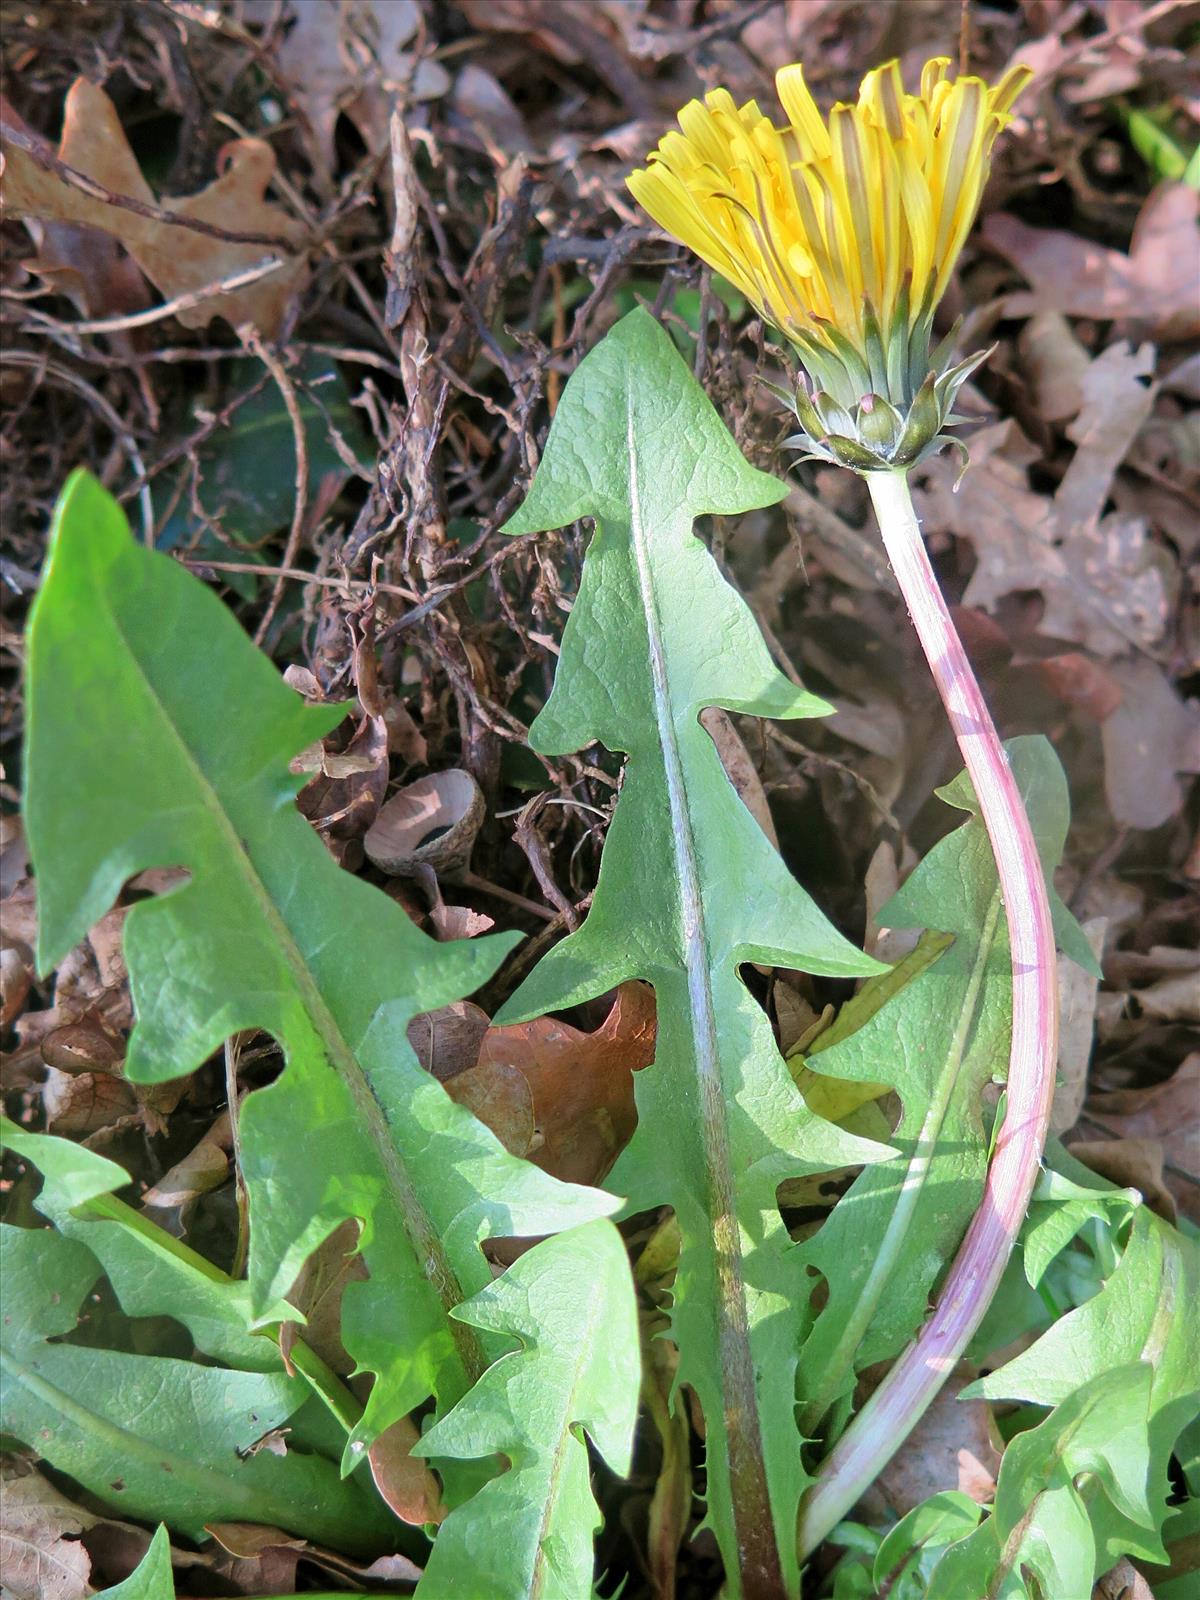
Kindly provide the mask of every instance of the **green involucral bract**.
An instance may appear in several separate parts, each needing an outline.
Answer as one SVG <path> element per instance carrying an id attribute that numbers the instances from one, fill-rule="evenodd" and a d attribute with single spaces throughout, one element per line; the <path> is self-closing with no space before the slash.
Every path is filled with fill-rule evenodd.
<path id="1" fill-rule="evenodd" d="M 250 642 L 219 598 L 172 560 L 134 545 L 120 507 L 91 477 L 76 474 L 56 510 L 49 562 L 31 625 L 26 812 L 39 896 L 39 963 L 47 972 L 115 901 L 127 879 L 149 867 L 181 866 L 191 874 L 185 886 L 131 907 L 124 925 L 124 946 L 137 1018 L 125 1067 L 131 1080 L 155 1083 L 193 1070 L 236 1031 L 262 1028 L 280 1041 L 287 1067 L 273 1084 L 250 1095 L 241 1109 L 242 1157 L 251 1210 L 249 1276 L 254 1316 L 268 1321 L 308 1254 L 344 1219 L 358 1220 L 370 1278 L 346 1291 L 342 1339 L 353 1358 L 378 1376 L 362 1418 L 346 1446 L 347 1469 L 383 1429 L 434 1395 L 441 1413 L 457 1402 L 507 1342 L 452 1320 L 450 1310 L 492 1281 L 482 1238 L 552 1233 L 613 1211 L 606 1194 L 559 1182 L 517 1158 L 419 1066 L 405 1036 L 409 1018 L 467 994 L 489 975 L 516 935 L 438 944 L 380 890 L 338 868 L 293 803 L 301 782 L 287 763 L 341 720 L 340 707 L 307 708 Z M 86 825 L 80 824 L 80 775 L 86 775 Z"/>
<path id="2" fill-rule="evenodd" d="M 682 1236 L 671 1326 L 680 1351 L 679 1381 L 693 1388 L 706 1415 L 708 1516 L 722 1548 L 731 1594 L 797 1592 L 796 1506 L 806 1481 L 795 1417 L 797 1352 L 805 1330 L 806 1277 L 780 1217 L 776 1189 L 788 1177 L 879 1159 L 887 1148 L 854 1138 L 808 1112 L 775 1046 L 768 1019 L 738 978 L 741 963 L 757 962 L 852 978 L 881 970 L 835 931 L 795 882 L 732 788 L 698 713 L 707 706 L 771 717 L 819 716 L 831 709 L 776 671 L 749 610 L 691 529 L 695 517 L 774 505 L 787 486 L 749 466 L 663 330 L 641 309 L 626 316 L 582 362 L 564 391 L 530 495 L 505 530 L 512 534 L 554 530 L 585 516 L 596 520 L 579 592 L 564 635 L 554 691 L 530 732 L 536 750 L 561 755 L 597 742 L 629 756 L 591 910 L 582 928 L 548 953 L 500 1015 L 512 1022 L 571 1005 L 635 976 L 653 982 L 659 1007 L 656 1061 L 636 1078 L 639 1129 L 610 1180 L 634 1209 L 673 1206 Z"/>
<path id="3" fill-rule="evenodd" d="M 858 1370 L 896 1355 L 923 1319 L 934 1282 L 957 1248 L 982 1194 L 989 1150 L 981 1097 L 987 1083 L 1004 1081 L 1012 1027 L 1010 954 L 994 858 L 969 780 L 962 774 L 939 793 L 946 802 L 971 813 L 971 820 L 937 844 L 877 916 L 885 927 L 936 929 L 954 941 L 878 1010 L 872 1004 L 872 987 L 888 985 L 887 977 L 872 980 L 808 1057 L 807 1065 L 822 1077 L 890 1086 L 901 1097 L 902 1115 L 891 1137 L 899 1156 L 865 1168 L 816 1234 L 797 1249 L 799 1258 L 822 1274 L 829 1293 L 800 1359 L 800 1388 L 805 1400 L 804 1429 L 816 1429 L 828 1407 L 850 1395 Z M 1077 962 L 1094 966 L 1087 941 L 1048 881 L 1061 856 L 1069 820 L 1067 783 L 1052 747 L 1041 737 L 1024 737 L 1006 746 L 1040 848 L 1059 942 Z M 843 1037 L 844 1024 L 859 1010 L 870 1014 L 862 1026 Z"/>

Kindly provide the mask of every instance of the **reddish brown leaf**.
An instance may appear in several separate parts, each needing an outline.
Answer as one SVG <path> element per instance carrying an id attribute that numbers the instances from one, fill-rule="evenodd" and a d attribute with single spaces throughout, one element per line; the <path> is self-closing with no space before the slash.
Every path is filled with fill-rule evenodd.
<path id="1" fill-rule="evenodd" d="M 1200 1051 L 1189 1056 L 1169 1080 L 1151 1087 L 1124 1089 L 1093 1096 L 1086 1104 L 1086 1119 L 1118 1135 L 1122 1142 L 1145 1139 L 1159 1141 L 1168 1167 L 1163 1180 L 1183 1213 L 1200 1223 Z M 1192 993 L 1196 988 L 1192 973 Z"/>
<path id="2" fill-rule="evenodd" d="M 410 1417 L 404 1416 L 381 1433 L 369 1448 L 368 1462 L 377 1489 L 391 1510 L 403 1521 L 411 1525 L 441 1522 L 446 1513 L 438 1480 L 425 1461 L 410 1453 L 420 1437 L 419 1430 Z"/>
<path id="3" fill-rule="evenodd" d="M 487 1031 L 479 1054 L 479 1068 L 519 1068 L 529 1086 L 540 1144 L 529 1157 L 558 1178 L 585 1184 L 598 1183 L 630 1136 L 636 1124 L 632 1073 L 650 1064 L 654 1054 L 655 1010 L 652 991 L 642 983 L 623 983 L 603 1025 L 590 1035 L 550 1017 Z"/>

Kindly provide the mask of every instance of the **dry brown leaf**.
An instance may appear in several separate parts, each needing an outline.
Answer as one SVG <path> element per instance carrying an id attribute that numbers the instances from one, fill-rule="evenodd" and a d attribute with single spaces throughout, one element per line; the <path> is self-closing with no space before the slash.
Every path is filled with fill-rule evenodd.
<path id="1" fill-rule="evenodd" d="M 495 76 L 476 62 L 468 62 L 457 77 L 453 92 L 453 104 L 457 113 L 475 129 L 497 166 L 504 166 L 514 155 L 531 153 L 533 146 L 521 113 Z"/>
<path id="2" fill-rule="evenodd" d="M 444 1085 L 449 1095 L 491 1129 L 509 1152 L 519 1156 L 531 1155 L 535 1142 L 534 1102 L 530 1086 L 519 1067 L 502 1060 L 482 1061 L 478 1064 L 454 1075 Z"/>
<path id="3" fill-rule="evenodd" d="M 17 1462 L 5 1462 L 0 1497 L 0 1567 L 3 1571 L 5 1600 L 82 1600 L 93 1592 L 90 1582 L 91 1558 L 78 1537 L 99 1519 L 68 1500 L 35 1470 L 23 1470 Z"/>
<path id="4" fill-rule="evenodd" d="M 1187 1057 L 1170 1079 L 1148 1088 L 1123 1089 L 1090 1097 L 1086 1107 L 1086 1119 L 1118 1135 L 1123 1142 L 1148 1138 L 1161 1144 L 1167 1166 L 1164 1183 L 1177 1202 L 1179 1210 L 1194 1221 L 1200 1222 L 1200 1051 Z"/>
<path id="5" fill-rule="evenodd" d="M 1094 1589 L 1092 1600 L 1156 1600 L 1153 1591 L 1145 1578 L 1124 1556 L 1111 1571 L 1099 1580 Z"/>
<path id="6" fill-rule="evenodd" d="M 430 919 L 438 940 L 445 941 L 476 937 L 495 927 L 494 919 L 467 906 L 447 904 L 440 899 L 430 910 Z"/>
<path id="7" fill-rule="evenodd" d="M 83 318 L 126 315 L 146 308 L 151 301 L 146 281 L 131 257 L 125 253 L 115 239 L 96 228 L 27 218 L 26 226 L 37 247 L 37 254 L 24 264 L 54 292 L 71 300 Z M 118 332 L 111 336 L 129 348 L 128 337 Z"/>
<path id="8" fill-rule="evenodd" d="M 1184 340 L 1200 333 L 1200 239 L 1197 235 L 1200 194 L 1181 183 L 1158 186 L 1146 201 L 1135 227 L 1128 256 L 1066 231 L 1034 228 L 1003 211 L 985 218 L 982 237 L 1007 258 L 1033 286 L 1033 293 L 1016 293 L 1006 298 L 1005 316 L 1020 319 L 1037 312 L 1052 311 L 1104 321 L 1127 319 L 1145 327 L 1159 340 Z"/>
<path id="9" fill-rule="evenodd" d="M 234 1585 L 238 1594 L 262 1595 L 295 1592 L 295 1568 L 301 1559 L 338 1578 L 350 1580 L 355 1590 L 377 1583 L 411 1583 L 420 1577 L 420 1569 L 402 1555 L 383 1556 L 368 1564 L 295 1537 L 278 1528 L 247 1523 L 229 1522 L 208 1524 L 207 1529 L 220 1549 L 214 1552 L 172 1551 L 176 1565 L 215 1571 Z"/>
<path id="10" fill-rule="evenodd" d="M 16 947 L 0 946 L 0 1031 L 6 1031 L 22 1010 L 31 988 L 33 973 L 30 963 Z"/>
<path id="11" fill-rule="evenodd" d="M 1108 670 L 1122 691 L 1121 705 L 1100 725 L 1105 757 L 1105 789 L 1110 810 L 1117 821 L 1138 829 L 1156 828 L 1176 814 L 1183 804 L 1183 789 L 1176 774 L 1200 772 L 1200 702 L 1181 700 L 1160 667 L 1144 656 L 1111 663 Z"/>
<path id="12" fill-rule="evenodd" d="M 652 1062 L 655 1036 L 655 1008 L 652 990 L 644 984 L 631 982 L 622 985 L 602 1027 L 589 1034 L 550 1017 L 488 1030 L 480 1047 L 479 1068 L 498 1072 L 517 1067 L 529 1085 L 539 1143 L 529 1157 L 557 1178 L 590 1185 L 601 1179 L 636 1127 L 632 1074 Z"/>
<path id="13" fill-rule="evenodd" d="M 1004 595 L 1037 589 L 1044 596 L 1045 608 L 1037 630 L 1048 636 L 1081 643 L 1105 658 L 1134 647 L 1152 647 L 1163 635 L 1168 609 L 1164 575 L 1148 551 L 1144 521 L 1112 512 L 1097 525 L 1075 525 L 1065 532 L 1056 517 L 1054 502 L 1030 489 L 1026 468 L 1040 456 L 1010 418 L 983 429 L 971 439 L 972 466 L 955 493 L 958 465 L 945 457 L 933 458 L 922 470 L 925 488 L 917 490 L 918 506 L 927 532 L 950 532 L 968 539 L 975 545 L 977 560 L 963 603 L 991 610 Z"/>
<path id="14" fill-rule="evenodd" d="M 286 1363 L 297 1336 L 339 1376 L 346 1377 L 355 1372 L 355 1363 L 345 1350 L 341 1336 L 341 1310 L 343 1297 L 348 1284 L 366 1280 L 368 1273 L 358 1248 L 360 1226 L 355 1219 L 346 1219 L 309 1255 L 286 1296 L 287 1301 L 303 1315 L 304 1323 L 286 1322 L 281 1327 L 280 1347 Z"/>
<path id="15" fill-rule="evenodd" d="M 762 781 L 746 746 L 728 714 L 718 707 L 709 707 L 700 712 L 700 721 L 713 741 L 726 774 L 739 796 L 774 848 L 778 849 L 779 842 Z"/>
<path id="16" fill-rule="evenodd" d="M 292 762 L 292 770 L 312 770 L 317 774 L 301 791 L 297 801 L 301 813 L 308 818 L 329 847 L 360 842 L 377 817 L 386 793 L 388 778 L 388 728 L 382 716 L 363 716 L 347 741 L 339 730 Z"/>
<path id="17" fill-rule="evenodd" d="M 1123 341 L 1106 347 L 1078 377 L 1082 406 L 1066 434 L 1078 446 L 1055 495 L 1054 514 L 1058 536 L 1065 541 L 1098 524 L 1117 469 L 1154 408 L 1156 386 L 1141 382 L 1154 376 L 1156 351 L 1148 342 L 1135 349 Z"/>
<path id="18" fill-rule="evenodd" d="M 275 1595 L 296 1593 L 296 1567 L 301 1560 L 349 1583 L 355 1591 L 380 1583 L 411 1583 L 420 1577 L 420 1570 L 403 1555 L 386 1556 L 366 1564 L 295 1537 L 278 1528 L 246 1523 L 227 1522 L 208 1525 L 213 1541 L 200 1553 L 172 1548 L 174 1566 L 217 1575 L 238 1595 Z M 123 1567 L 131 1571 L 137 1560 L 126 1556 Z M 197 1584 L 204 1593 L 212 1589 L 202 1576 Z"/>
<path id="19" fill-rule="evenodd" d="M 417 1526 L 429 1523 L 440 1523 L 446 1513 L 438 1480 L 426 1461 L 411 1454 L 420 1437 L 420 1431 L 409 1416 L 405 1416 L 380 1433 L 368 1450 L 369 1467 L 378 1492 L 394 1514 L 407 1524 Z"/>
<path id="20" fill-rule="evenodd" d="M 387 118 L 399 90 L 409 102 L 438 98 L 450 87 L 450 78 L 440 62 L 416 58 L 407 50 L 422 21 L 416 0 L 341 0 L 340 4 L 317 4 L 310 0 L 292 0 L 281 12 L 277 0 L 249 0 L 245 7 L 246 20 L 290 24 L 276 50 L 276 64 L 289 89 L 289 100 L 299 108 L 311 131 L 310 150 L 325 183 L 331 180 L 336 119 L 344 113 L 356 126 L 371 153 L 384 149 L 387 135 Z"/>
<path id="21" fill-rule="evenodd" d="M 76 186 L 5 136 L 3 197 L 7 215 L 97 229 L 116 238 L 166 299 L 205 288 L 275 256 L 282 263 L 274 272 L 243 288 L 206 298 L 175 313 L 185 327 L 203 328 L 218 314 L 234 326 L 253 323 L 264 337 L 273 338 L 307 277 L 307 265 L 300 249 L 305 230 L 286 213 L 264 198 L 277 166 L 272 148 L 262 139 L 238 139 L 224 146 L 219 156 L 222 171 L 215 181 L 194 196 L 156 201 L 137 163 L 112 102 L 101 88 L 80 77 L 67 94 L 58 159 L 111 193 L 179 217 L 207 223 L 228 232 L 263 235 L 263 242 L 235 242 L 120 206 Z M 6 118 L 4 132 L 14 127 Z"/>
<path id="22" fill-rule="evenodd" d="M 443 1082 L 475 1065 L 479 1058 L 480 1045 L 490 1026 L 490 1019 L 482 1009 L 468 1001 L 461 1001 L 418 1016 L 408 1026 L 408 1038 L 422 1066 Z"/>
<path id="23" fill-rule="evenodd" d="M 1091 721 L 1101 723 L 1121 706 L 1123 696 L 1121 686 L 1108 668 L 1079 652 L 1064 652 L 1057 655 L 1039 660 L 1032 664 L 1054 694 L 1066 704 L 1080 711 Z"/>
<path id="24" fill-rule="evenodd" d="M 1046 422 L 1064 421 L 1076 415 L 1083 403 L 1082 380 L 1090 365 L 1090 357 L 1064 316 L 1054 311 L 1036 313 L 1028 320 L 1018 336 L 1018 348 L 1023 360 L 1022 373 L 1030 382 L 1038 415 Z"/>
<path id="25" fill-rule="evenodd" d="M 74 1075 L 90 1071 L 107 1072 L 119 1075 L 125 1054 L 123 1041 L 105 1028 L 93 1011 L 83 1021 L 56 1026 L 41 1040 L 40 1053 L 46 1065 L 59 1071 Z"/>
<path id="26" fill-rule="evenodd" d="M 42 1087 L 42 1101 L 48 1128 L 55 1133 L 82 1139 L 118 1124 L 125 1125 L 137 1110 L 137 1101 L 132 1087 L 123 1080 L 106 1073 L 69 1074 L 50 1067 Z"/>
<path id="27" fill-rule="evenodd" d="M 202 1196 L 220 1187 L 229 1178 L 232 1135 L 230 1114 L 226 1111 L 220 1114 L 202 1139 L 154 1185 L 142 1196 L 142 1206 L 156 1221 L 178 1237 L 185 1235 L 192 1214 Z"/>
<path id="28" fill-rule="evenodd" d="M 252 1524 L 229 1522 L 208 1524 L 207 1531 L 212 1535 L 214 1546 L 203 1557 L 205 1567 L 234 1583 L 238 1593 L 251 1595 L 290 1594 L 296 1590 L 296 1570 L 301 1557 L 309 1554 L 310 1549 L 303 1539 L 296 1538 L 277 1528 Z"/>

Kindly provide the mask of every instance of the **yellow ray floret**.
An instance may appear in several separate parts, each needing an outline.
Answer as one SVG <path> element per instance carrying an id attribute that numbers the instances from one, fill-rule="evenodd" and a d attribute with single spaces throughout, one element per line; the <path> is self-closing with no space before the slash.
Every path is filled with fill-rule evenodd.
<path id="1" fill-rule="evenodd" d="M 947 58 L 926 63 L 918 95 L 905 94 L 896 61 L 866 75 L 856 104 L 838 104 L 824 121 L 797 65 L 782 68 L 775 82 L 789 125 L 778 129 L 753 100 L 738 108 L 726 90 L 716 89 L 679 112 L 680 132 L 667 133 L 645 167 L 627 180 L 636 199 L 656 221 L 739 288 L 767 320 L 802 343 L 815 338 L 828 347 L 842 335 L 862 352 L 867 340 L 865 297 L 886 339 L 899 320 L 911 325 L 932 314 L 973 221 L 988 174 L 990 151 L 1031 71 L 1015 66 L 993 88 L 977 77 L 949 78 Z"/>

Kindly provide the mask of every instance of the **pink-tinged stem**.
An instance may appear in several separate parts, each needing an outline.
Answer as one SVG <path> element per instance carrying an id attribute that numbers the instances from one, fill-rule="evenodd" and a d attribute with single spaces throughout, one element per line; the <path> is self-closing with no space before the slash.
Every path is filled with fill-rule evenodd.
<path id="1" fill-rule="evenodd" d="M 908 1435 L 944 1383 L 979 1324 L 997 1288 L 1027 1208 L 1040 1165 L 1054 1089 L 1058 1025 L 1057 969 L 1054 937 L 1043 871 L 1025 808 L 994 725 L 930 564 L 903 471 L 865 473 L 889 558 L 955 734 L 991 840 L 1009 929 L 1012 963 L 1012 1033 L 1005 1117 L 994 1146 L 981 1204 L 952 1265 L 932 1315 L 913 1344 L 900 1357 L 821 1466 L 800 1511 L 801 1555 L 809 1555 L 853 1506 Z"/>

